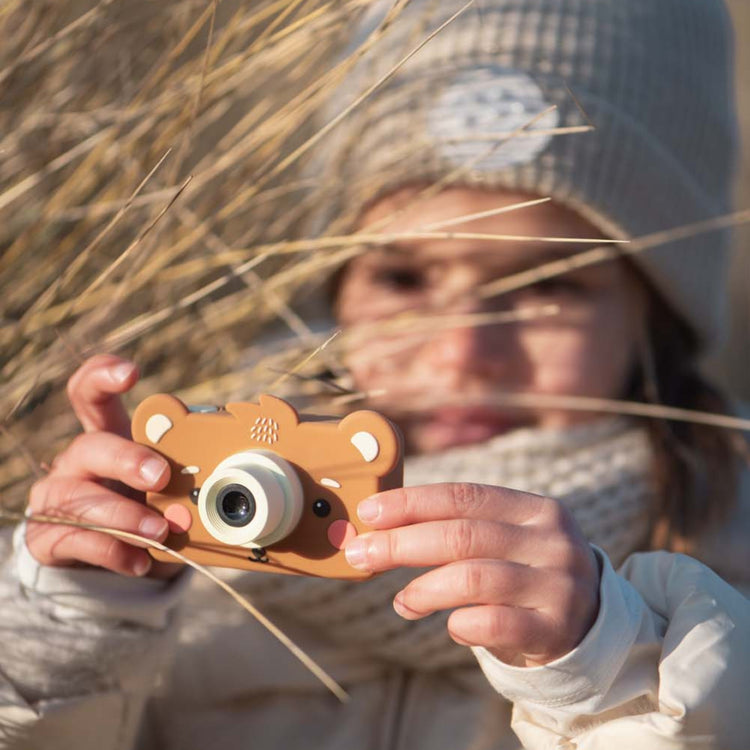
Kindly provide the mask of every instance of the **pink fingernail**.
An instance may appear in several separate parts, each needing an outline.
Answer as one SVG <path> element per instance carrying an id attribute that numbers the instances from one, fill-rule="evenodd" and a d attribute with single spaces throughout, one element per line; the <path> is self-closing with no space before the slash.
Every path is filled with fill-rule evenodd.
<path id="1" fill-rule="evenodd" d="M 132 570 L 135 576 L 141 577 L 147 574 L 151 568 L 152 562 L 150 558 L 146 557 L 139 557 L 133 565 Z"/>
<path id="2" fill-rule="evenodd" d="M 155 485 L 159 480 L 167 469 L 167 465 L 165 461 L 155 457 L 151 457 L 144 460 L 139 467 L 139 472 L 142 479 L 149 485 Z"/>
<path id="3" fill-rule="evenodd" d="M 109 375 L 114 382 L 119 385 L 127 381 L 129 377 L 133 374 L 135 367 L 133 363 L 126 362 L 114 366 L 109 369 Z"/>
<path id="4" fill-rule="evenodd" d="M 161 518 L 150 516 L 141 521 L 139 528 L 140 535 L 150 538 L 159 539 L 167 532 L 167 521 Z"/>
<path id="5" fill-rule="evenodd" d="M 403 601 L 403 592 L 399 592 L 395 597 L 393 601 L 393 605 L 395 612 L 405 619 L 412 620 L 421 618 L 422 615 L 406 606 Z"/>
<path id="6" fill-rule="evenodd" d="M 371 497 L 360 502 L 357 508 L 357 515 L 364 523 L 372 523 L 377 520 L 381 513 L 381 503 L 377 498 Z"/>
<path id="7" fill-rule="evenodd" d="M 348 563 L 353 567 L 360 569 L 368 569 L 367 563 L 369 555 L 369 541 L 362 536 L 358 536 L 348 543 L 345 549 L 345 555 Z"/>

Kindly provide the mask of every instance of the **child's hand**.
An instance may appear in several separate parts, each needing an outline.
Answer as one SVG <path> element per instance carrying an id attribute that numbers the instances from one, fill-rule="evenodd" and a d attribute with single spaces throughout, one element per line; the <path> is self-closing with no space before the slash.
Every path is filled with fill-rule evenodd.
<path id="1" fill-rule="evenodd" d="M 503 488 L 469 484 L 439 484 L 393 490 L 379 494 L 360 503 L 358 513 L 361 519 L 378 530 L 356 537 L 345 549 L 350 564 L 370 571 L 382 571 L 401 566 L 436 566 L 432 570 L 418 577 L 396 596 L 393 606 L 403 618 L 418 619 L 438 610 L 459 608 L 451 614 L 447 625 L 452 638 L 463 645 L 485 646 L 503 661 L 522 666 L 545 664 L 571 651 L 583 638 L 597 617 L 599 574 L 597 559 L 571 516 L 558 501 Z"/>
<path id="2" fill-rule="evenodd" d="M 166 537 L 168 527 L 164 517 L 144 505 L 144 491 L 162 489 L 169 480 L 169 465 L 159 454 L 130 440 L 130 421 L 119 397 L 137 382 L 138 374 L 135 365 L 110 355 L 98 355 L 85 362 L 68 382 L 68 395 L 72 406 L 84 430 L 54 461 L 48 475 L 34 485 L 30 493 L 29 506 L 32 513 L 60 516 L 131 532 L 161 541 Z M 104 533 L 57 525 L 29 523 L 26 536 L 27 545 L 32 555 L 43 565 L 60 566 L 84 563 L 105 568 L 125 575 L 142 576 L 149 572 L 163 576 L 173 574 L 182 566 L 166 565 L 152 566 L 152 559 L 145 550 Z"/>

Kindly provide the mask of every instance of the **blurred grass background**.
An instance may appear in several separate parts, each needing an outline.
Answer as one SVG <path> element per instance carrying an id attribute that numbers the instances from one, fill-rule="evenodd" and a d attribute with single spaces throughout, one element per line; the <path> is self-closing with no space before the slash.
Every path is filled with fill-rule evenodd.
<path id="1" fill-rule="evenodd" d="M 97 351 L 115 351 L 138 360 L 145 377 L 128 402 L 132 405 L 154 390 L 178 392 L 189 401 L 217 403 L 282 388 L 278 373 L 301 368 L 282 384 L 289 390 L 307 390 L 301 378 L 325 365 L 336 371 L 335 346 L 300 368 L 326 341 L 289 307 L 321 286 L 348 248 L 315 248 L 304 241 L 305 218 L 312 204 L 325 199 L 326 189 L 306 165 L 306 145 L 311 135 L 311 116 L 347 64 L 331 62 L 368 0 L 127 0 L 6 0 L 0 9 L 0 180 L 0 491 L 4 505 L 21 506 L 30 481 L 78 429 L 65 403 L 64 382 L 84 358 Z M 750 398 L 750 327 L 748 229 L 739 229 L 733 281 L 733 335 L 711 366 L 734 391 Z M 750 2 L 730 0 L 738 37 L 738 93 L 745 143 L 750 143 Z M 750 207 L 750 150 L 746 147 L 737 205 Z M 266 336 L 269 325 L 286 336 Z"/>
<path id="2" fill-rule="evenodd" d="M 82 360 L 96 351 L 115 351 L 138 360 L 144 379 L 130 399 L 131 405 L 155 390 L 179 392 L 194 402 L 220 403 L 233 398 L 250 398 L 278 384 L 279 373 L 297 365 L 322 342 L 287 305 L 320 284 L 331 252 L 286 244 L 298 235 L 312 195 L 324 196 L 326 189 L 302 169 L 310 116 L 334 81 L 331 51 L 339 48 L 354 17 L 368 5 L 362 0 L 224 0 L 175 0 L 171 2 L 91 0 L 6 2 L 0 9 L 0 175 L 0 340 L 2 346 L 0 480 L 4 503 L 21 504 L 31 473 L 54 456 L 77 428 L 65 404 L 64 383 Z M 290 333 L 282 342 L 257 339 L 269 321 Z"/>

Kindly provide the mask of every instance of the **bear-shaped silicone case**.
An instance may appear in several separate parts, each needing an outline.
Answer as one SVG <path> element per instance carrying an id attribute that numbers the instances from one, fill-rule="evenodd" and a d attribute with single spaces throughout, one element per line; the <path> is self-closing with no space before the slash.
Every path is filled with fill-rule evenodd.
<path id="1" fill-rule="evenodd" d="M 368 578 L 369 574 L 355 569 L 347 564 L 342 547 L 354 536 L 367 530 L 355 515 L 358 502 L 374 493 L 402 486 L 403 440 L 396 426 L 375 411 L 357 411 L 340 420 L 300 416 L 292 406 L 279 398 L 261 395 L 258 403 L 232 403 L 224 407 L 188 407 L 172 395 L 158 394 L 143 400 L 132 417 L 133 439 L 160 452 L 170 463 L 171 478 L 164 491 L 147 494 L 147 504 L 166 516 L 171 528 L 165 544 L 200 564 L 347 579 Z M 175 562 L 169 554 L 151 549 L 152 556 L 159 560 Z"/>

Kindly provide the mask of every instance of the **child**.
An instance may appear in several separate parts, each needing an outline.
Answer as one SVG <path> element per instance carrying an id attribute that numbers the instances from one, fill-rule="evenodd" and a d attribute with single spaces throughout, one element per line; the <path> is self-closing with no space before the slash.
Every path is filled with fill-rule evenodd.
<path id="1" fill-rule="evenodd" d="M 339 225 L 402 237 L 351 259 L 332 284 L 332 307 L 342 325 L 355 328 L 418 311 L 430 327 L 384 328 L 347 352 L 346 363 L 357 388 L 401 426 L 407 442 L 407 487 L 364 500 L 357 513 L 377 530 L 348 544 L 347 559 L 358 569 L 389 572 L 363 584 L 228 571 L 224 574 L 331 671 L 352 696 L 343 707 L 223 594 L 171 566 L 153 566 L 145 551 L 95 532 L 31 524 L 16 534 L 16 553 L 3 581 L 8 635 L 0 657 L 5 691 L 0 716 L 14 747 L 476 747 L 748 747 L 750 731 L 743 709 L 750 672 L 750 604 L 699 561 L 666 551 L 632 554 L 662 544 L 689 549 L 740 586 L 749 584 L 746 499 L 741 500 L 729 434 L 712 429 L 666 427 L 570 410 L 561 397 L 658 399 L 692 409 L 718 409 L 721 400 L 694 372 L 694 355 L 718 336 L 724 238 L 703 235 L 509 288 L 507 280 L 576 252 L 565 242 L 486 242 L 479 235 L 597 240 L 632 238 L 726 212 L 733 136 L 726 15 L 719 1 L 495 0 L 467 10 L 335 134 L 338 153 L 327 156 L 340 175 Z M 32 512 L 55 512 L 164 539 L 167 523 L 131 497 L 166 485 L 169 467 L 156 453 L 129 440 L 128 417 L 119 401 L 139 377 L 134 364 L 103 354 L 85 363 L 69 382 L 70 401 L 84 429 L 30 493 Z M 414 1 L 367 64 L 376 79 L 460 6 Z M 515 132 L 535 118 L 544 131 L 488 149 L 487 132 Z M 598 129 L 593 133 L 552 137 L 549 129 L 587 124 L 578 103 Z M 535 196 L 552 196 L 547 203 L 498 214 Z M 403 237 L 449 225 L 452 237 Z M 358 89 L 362 67 L 348 79 Z"/>

